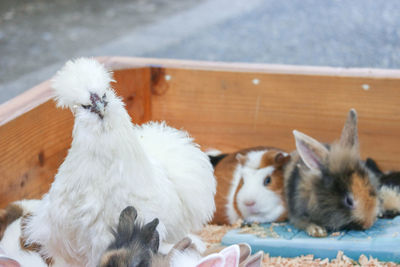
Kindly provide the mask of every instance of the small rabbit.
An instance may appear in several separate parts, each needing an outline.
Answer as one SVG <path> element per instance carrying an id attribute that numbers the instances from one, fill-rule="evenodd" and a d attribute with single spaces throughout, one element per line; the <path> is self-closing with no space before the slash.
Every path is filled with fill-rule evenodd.
<path id="1" fill-rule="evenodd" d="M 293 131 L 297 150 L 292 153 L 292 159 L 285 169 L 285 191 L 290 222 L 296 227 L 305 230 L 310 236 L 322 237 L 327 235 L 327 230 L 335 231 L 344 228 L 367 229 L 371 227 L 375 221 L 379 210 L 377 194 L 377 176 L 367 168 L 360 159 L 357 129 L 357 115 L 355 110 L 351 109 L 343 129 L 340 140 L 330 145 L 324 145 L 312 138 L 297 131 Z"/>
<path id="2" fill-rule="evenodd" d="M 393 218 L 396 216 L 400 215 L 400 171 L 393 171 L 383 172 L 378 166 L 376 162 L 373 159 L 369 158 L 366 161 L 366 166 L 374 172 L 379 178 L 379 198 L 381 202 L 381 209 L 379 217 L 386 218 Z"/>
<path id="3" fill-rule="evenodd" d="M 251 223 L 256 222 L 261 223 L 285 220 L 287 215 L 284 195 L 283 190 L 283 167 L 289 160 L 291 156 L 279 149 L 264 147 L 252 147 L 229 154 L 215 155 L 211 156 L 209 152 L 210 161 L 214 164 L 214 171 L 217 181 L 217 192 L 215 197 L 216 209 L 212 223 L 217 224 L 234 224 L 240 217 L 247 223 Z"/>
<path id="4" fill-rule="evenodd" d="M 102 255 L 99 266 L 102 267 L 213 267 L 259 267 L 263 256 L 262 251 L 250 257 L 251 251 L 250 246 L 243 244 L 229 247 L 218 253 L 214 253 L 202 258 L 200 253 L 196 249 L 190 238 L 185 238 L 176 244 L 167 255 L 158 254 L 159 242 L 159 236 L 156 228 L 158 224 L 158 219 L 155 219 L 150 223 L 143 225 L 136 221 L 137 215 L 137 210 L 130 205 L 121 212 L 117 229 L 114 233 L 115 240 Z"/>
<path id="5" fill-rule="evenodd" d="M 113 232 L 115 240 L 108 248 L 106 252 L 102 256 L 100 262 L 100 267 L 150 267 L 153 259 L 158 252 L 159 246 L 159 235 L 156 229 L 159 222 L 157 218 L 145 225 L 142 225 L 136 221 L 137 216 L 137 212 L 135 208 L 130 205 L 121 212 L 118 225 L 117 230 Z"/>

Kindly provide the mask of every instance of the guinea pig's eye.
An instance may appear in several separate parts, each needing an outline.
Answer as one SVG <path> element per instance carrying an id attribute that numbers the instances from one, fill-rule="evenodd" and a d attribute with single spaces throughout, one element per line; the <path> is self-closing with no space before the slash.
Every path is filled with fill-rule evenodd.
<path id="1" fill-rule="evenodd" d="M 344 199 L 344 202 L 345 206 L 351 209 L 354 208 L 354 202 L 353 197 L 349 194 L 347 194 Z"/>
<path id="2" fill-rule="evenodd" d="M 271 177 L 269 176 L 267 176 L 264 180 L 264 186 L 268 185 L 271 181 Z"/>

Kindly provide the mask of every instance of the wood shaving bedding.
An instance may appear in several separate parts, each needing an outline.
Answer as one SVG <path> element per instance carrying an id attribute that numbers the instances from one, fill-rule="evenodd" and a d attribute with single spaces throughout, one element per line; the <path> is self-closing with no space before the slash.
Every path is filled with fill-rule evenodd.
<path id="1" fill-rule="evenodd" d="M 381 262 L 371 257 L 367 258 L 365 255 L 361 255 L 357 262 L 345 256 L 343 252 L 339 251 L 336 258 L 332 260 L 315 258 L 313 255 L 302 256 L 294 258 L 270 257 L 269 254 L 264 254 L 263 267 L 269 266 L 280 267 L 286 266 L 291 267 L 312 266 L 333 267 L 361 266 L 370 267 L 376 266 L 383 267 L 391 267 L 400 266 L 400 265 L 392 262 Z M 231 226 L 225 225 L 221 226 L 217 225 L 207 225 L 199 234 L 202 239 L 207 243 L 208 248 L 212 249 L 218 247 L 223 237 L 228 231 L 239 228 L 242 222 L 238 222 Z M 242 231 L 245 233 L 259 234 L 261 236 L 268 236 L 274 233 L 273 229 L 261 229 L 262 227 L 254 225 L 248 227 L 244 227 Z M 341 235 L 338 231 L 335 235 Z"/>

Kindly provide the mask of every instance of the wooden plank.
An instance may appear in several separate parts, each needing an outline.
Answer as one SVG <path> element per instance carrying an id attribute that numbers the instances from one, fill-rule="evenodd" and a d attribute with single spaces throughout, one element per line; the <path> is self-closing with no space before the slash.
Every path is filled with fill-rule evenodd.
<path id="1" fill-rule="evenodd" d="M 4 125 L 0 129 L 0 149 L 4 152 L 0 154 L 0 208 L 9 202 L 24 198 L 37 198 L 47 191 L 57 169 L 65 156 L 71 140 L 71 131 L 73 122 L 72 117 L 69 111 L 56 109 L 53 102 L 50 100 Z"/>
<path id="2" fill-rule="evenodd" d="M 0 172 L 0 208 L 12 201 L 24 198 L 37 198 L 47 191 L 59 166 L 64 158 L 70 145 L 73 122 L 73 118 L 69 110 L 61 110 L 56 108 L 53 100 L 47 100 L 51 94 L 49 83 L 47 82 L 27 93 L 31 98 L 19 98 L 6 104 L 14 109 L 0 108 L 0 118 L 6 118 L 16 113 L 21 115 L 3 124 L 0 128 Z M 130 115 L 134 114 L 133 121 L 139 123 L 150 119 L 150 72 L 148 68 L 139 68 L 140 69 L 117 70 L 114 76 L 117 81 L 113 86 L 117 92 L 123 98 Z M 21 102 L 32 103 L 40 103 L 27 112 L 18 110 Z"/>
<path id="3" fill-rule="evenodd" d="M 229 152 L 243 147 L 260 145 L 275 146 L 291 151 L 295 148 L 292 130 L 297 129 L 322 141 L 328 142 L 338 138 L 350 107 L 356 108 L 359 114 L 359 132 L 363 157 L 372 156 L 378 160 L 382 167 L 398 169 L 400 165 L 400 158 L 396 155 L 400 154 L 400 106 L 397 102 L 400 98 L 400 79 L 390 78 L 377 78 L 299 75 L 294 74 L 249 73 L 241 72 L 165 68 L 164 79 L 153 88 L 152 120 L 165 120 L 172 126 L 188 130 L 204 148 L 213 147 Z"/>
<path id="4" fill-rule="evenodd" d="M 156 58 L 142 58 L 120 57 L 101 57 L 97 59 L 113 70 L 143 67 L 156 67 L 181 69 L 198 70 L 223 71 L 237 72 L 256 73 L 290 74 L 296 74 L 316 76 L 355 77 L 378 78 L 400 78 L 400 70 L 396 69 L 357 68 L 325 67 L 327 66 L 310 66 L 288 65 L 276 64 L 254 63 L 232 62 L 197 61 L 191 60 L 164 59 Z"/>

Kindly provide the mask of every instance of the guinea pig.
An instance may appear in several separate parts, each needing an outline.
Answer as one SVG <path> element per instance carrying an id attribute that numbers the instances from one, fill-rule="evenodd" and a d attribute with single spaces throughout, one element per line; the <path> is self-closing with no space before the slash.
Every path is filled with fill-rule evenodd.
<path id="1" fill-rule="evenodd" d="M 310 236 L 321 237 L 326 236 L 328 231 L 335 231 L 343 229 L 368 229 L 375 223 L 379 209 L 379 203 L 377 195 L 377 176 L 366 167 L 364 162 L 360 160 L 357 127 L 357 115 L 355 110 L 351 109 L 343 129 L 340 140 L 329 145 L 325 145 L 310 137 L 297 131 L 293 131 L 296 143 L 296 151 L 292 152 L 292 157 L 284 172 L 286 201 L 287 200 L 289 220 L 295 227 L 305 230 Z"/>
<path id="2" fill-rule="evenodd" d="M 366 161 L 366 166 L 374 172 L 379 178 L 379 198 L 381 202 L 379 217 L 384 218 L 393 218 L 400 215 L 400 171 L 391 171 L 383 172 L 379 167 L 377 163 L 373 159 L 369 158 Z"/>
<path id="3" fill-rule="evenodd" d="M 286 219 L 286 209 L 283 190 L 283 166 L 289 161 L 290 157 L 287 153 L 279 149 L 259 146 L 245 149 L 229 154 L 209 156 L 214 166 L 214 171 L 217 181 L 217 192 L 215 196 L 216 209 L 212 223 L 217 224 L 234 224 L 238 219 L 242 219 L 247 223 L 251 223 L 255 222 L 262 223 L 278 221 L 282 221 Z"/>

